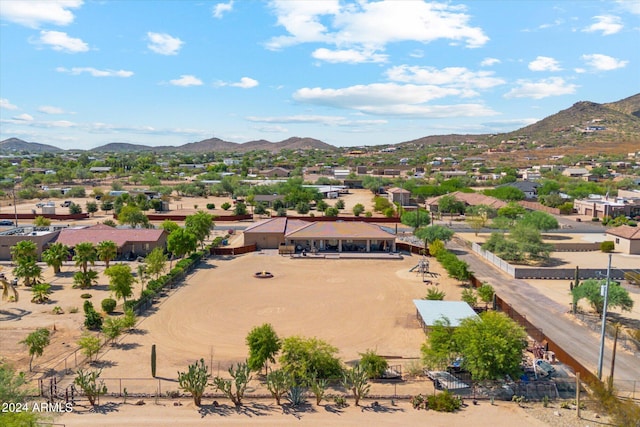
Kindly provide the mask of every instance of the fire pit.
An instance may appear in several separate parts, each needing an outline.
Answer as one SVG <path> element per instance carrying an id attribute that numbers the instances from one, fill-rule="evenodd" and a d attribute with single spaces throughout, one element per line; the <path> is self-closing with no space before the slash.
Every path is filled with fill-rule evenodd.
<path id="1" fill-rule="evenodd" d="M 260 271 L 262 272 L 258 272 L 254 273 L 254 277 L 262 279 L 272 278 L 274 277 L 273 274 L 267 271 Z"/>

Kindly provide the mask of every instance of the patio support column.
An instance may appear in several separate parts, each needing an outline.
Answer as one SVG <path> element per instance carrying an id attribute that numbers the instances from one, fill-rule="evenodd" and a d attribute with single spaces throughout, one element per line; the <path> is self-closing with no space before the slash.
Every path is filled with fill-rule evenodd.
<path id="1" fill-rule="evenodd" d="M 342 240 L 338 240 L 338 252 L 342 252 Z"/>
<path id="2" fill-rule="evenodd" d="M 367 239 L 366 246 L 366 251 L 368 254 L 371 250 L 370 243 L 371 242 L 370 239 Z"/>

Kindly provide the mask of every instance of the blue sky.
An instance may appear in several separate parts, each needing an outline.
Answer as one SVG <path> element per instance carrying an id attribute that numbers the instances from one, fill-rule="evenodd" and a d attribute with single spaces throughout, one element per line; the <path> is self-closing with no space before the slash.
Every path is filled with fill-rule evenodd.
<path id="1" fill-rule="evenodd" d="M 430 135 L 457 133 L 494 133 L 515 130 L 584 100 L 602 103 L 619 100 L 640 92 L 640 1 L 589 0 L 485 1 L 309 1 L 100 1 L 62 0 L 33 1 L 0 0 L 0 140 L 12 137 L 69 148 L 91 148 L 114 141 L 151 145 L 178 145 L 213 137 L 237 143 L 260 139 L 279 141 L 295 136 L 316 138 L 337 146 L 373 145 L 397 143 Z"/>

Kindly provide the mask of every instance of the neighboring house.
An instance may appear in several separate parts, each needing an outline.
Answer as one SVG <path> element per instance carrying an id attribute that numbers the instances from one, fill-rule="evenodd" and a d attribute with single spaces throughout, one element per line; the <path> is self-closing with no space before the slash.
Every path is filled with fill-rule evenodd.
<path id="1" fill-rule="evenodd" d="M 272 194 L 270 195 L 255 195 L 254 198 L 254 204 L 262 203 L 263 204 L 271 208 L 276 200 L 280 200 L 284 201 L 285 196 L 276 194 Z"/>
<path id="2" fill-rule="evenodd" d="M 91 172 L 94 173 L 107 173 L 111 171 L 111 167 L 105 166 L 103 167 L 92 167 L 88 170 Z"/>
<path id="3" fill-rule="evenodd" d="M 348 169 L 334 169 L 333 171 L 333 175 L 335 179 L 343 180 L 347 178 L 350 174 L 352 172 Z"/>
<path id="4" fill-rule="evenodd" d="M 504 184 L 497 186 L 497 188 L 502 187 L 514 187 L 520 190 L 524 193 L 526 199 L 537 199 L 537 189 L 542 185 L 538 183 L 530 181 L 518 181 L 510 183 Z"/>
<path id="5" fill-rule="evenodd" d="M 40 259 L 42 252 L 46 249 L 47 245 L 57 237 L 63 227 L 54 226 L 46 227 L 22 227 L 12 228 L 0 233 L 0 260 L 11 260 L 11 247 L 15 246 L 18 242 L 25 240 L 31 240 L 36 244 L 37 250 L 37 257 Z"/>
<path id="6" fill-rule="evenodd" d="M 478 318 L 478 316 L 468 303 L 461 301 L 424 300 L 417 300 L 413 300 L 416 309 L 416 313 L 418 320 L 425 331 L 426 332 L 433 327 L 436 323 L 444 318 L 448 319 L 451 327 L 459 327 L 463 319 L 472 318 Z"/>
<path id="7" fill-rule="evenodd" d="M 229 158 L 224 158 L 223 160 L 223 164 L 227 166 L 233 166 L 241 164 L 239 159 Z"/>
<path id="8" fill-rule="evenodd" d="M 467 171 L 461 170 L 450 170 L 446 171 L 442 171 L 438 172 L 444 177 L 447 178 L 460 177 L 464 177 L 468 175 Z"/>
<path id="9" fill-rule="evenodd" d="M 275 177 L 287 177 L 290 175 L 290 171 L 286 169 L 280 167 L 276 167 L 271 169 L 265 170 L 259 172 L 259 175 L 266 177 L 272 178 Z"/>
<path id="10" fill-rule="evenodd" d="M 448 194 L 448 196 L 452 196 L 457 200 L 461 201 L 467 206 L 486 205 L 492 207 L 496 210 L 507 205 L 507 203 L 499 199 L 478 193 L 464 193 L 459 191 Z M 431 212 L 439 212 L 439 200 L 446 195 L 443 195 L 427 199 L 425 202 L 426 209 Z"/>
<path id="11" fill-rule="evenodd" d="M 585 168 L 567 168 L 562 171 L 562 175 L 564 176 L 571 177 L 582 177 L 586 175 L 589 175 L 589 171 Z"/>
<path id="12" fill-rule="evenodd" d="M 118 247 L 118 256 L 145 256 L 157 247 L 165 248 L 168 234 L 165 230 L 159 229 L 123 229 L 115 228 L 102 224 L 92 226 L 73 228 L 67 228 L 62 230 L 55 241 L 66 245 L 72 248 L 79 243 L 86 242 L 90 242 L 96 245 L 103 241 L 110 240 L 115 242 Z"/>
<path id="13" fill-rule="evenodd" d="M 202 164 L 179 164 L 180 169 L 181 168 L 190 169 L 204 169 L 206 165 Z"/>
<path id="14" fill-rule="evenodd" d="M 356 169 L 356 173 L 359 175 L 366 175 L 367 173 L 367 166 L 357 166 Z"/>
<path id="15" fill-rule="evenodd" d="M 640 227 L 633 227 L 626 225 L 621 226 L 609 229 L 606 232 L 607 235 L 612 237 L 615 244 L 615 248 L 616 250 L 627 254 L 640 255 Z"/>
<path id="16" fill-rule="evenodd" d="M 398 203 L 402 206 L 408 205 L 411 193 L 407 190 L 397 187 L 392 187 L 386 190 L 387 197 L 390 203 Z"/>
<path id="17" fill-rule="evenodd" d="M 627 199 L 618 197 L 613 199 L 601 196 L 584 199 L 579 199 L 574 201 L 574 208 L 578 214 L 593 217 L 602 218 L 606 216 L 613 218 L 620 216 L 627 216 L 634 217 L 640 215 L 640 199 Z"/>
<path id="18" fill-rule="evenodd" d="M 328 221 L 312 222 L 282 217 L 259 222 L 244 230 L 244 245 L 256 244 L 258 249 L 275 249 L 284 244 L 295 246 L 298 251 L 304 250 L 311 251 L 315 250 L 324 251 L 347 252 L 372 252 L 395 251 L 395 235 L 385 231 L 377 225 L 363 222 Z"/>

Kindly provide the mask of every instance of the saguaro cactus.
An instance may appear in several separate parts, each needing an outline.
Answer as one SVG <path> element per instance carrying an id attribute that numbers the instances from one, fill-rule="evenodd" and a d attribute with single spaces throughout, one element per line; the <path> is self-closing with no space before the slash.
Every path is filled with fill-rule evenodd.
<path id="1" fill-rule="evenodd" d="M 152 377 L 156 378 L 156 346 L 157 345 L 153 344 L 151 350 L 151 369 Z"/>

